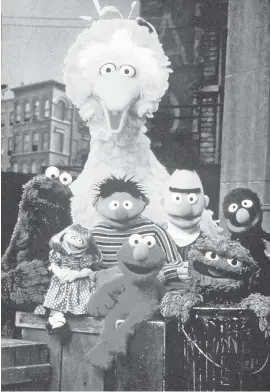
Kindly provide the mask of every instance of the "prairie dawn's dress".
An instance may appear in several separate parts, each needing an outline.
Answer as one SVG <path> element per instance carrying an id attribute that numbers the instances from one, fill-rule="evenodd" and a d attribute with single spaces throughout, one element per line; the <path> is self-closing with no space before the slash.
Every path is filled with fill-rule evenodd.
<path id="1" fill-rule="evenodd" d="M 65 313 L 69 312 L 76 315 L 86 314 L 87 310 L 86 306 L 89 301 L 90 296 L 93 291 L 95 291 L 96 286 L 92 277 L 79 278 L 71 282 L 62 283 L 57 276 L 53 275 L 51 281 L 50 286 L 46 295 L 43 306 L 47 308 L 59 311 Z M 91 269 L 94 259 L 91 255 L 79 254 L 81 255 L 69 255 L 64 252 L 59 252 L 51 250 L 49 257 L 50 263 L 62 268 L 70 268 L 68 269 L 79 271 L 85 268 Z"/>

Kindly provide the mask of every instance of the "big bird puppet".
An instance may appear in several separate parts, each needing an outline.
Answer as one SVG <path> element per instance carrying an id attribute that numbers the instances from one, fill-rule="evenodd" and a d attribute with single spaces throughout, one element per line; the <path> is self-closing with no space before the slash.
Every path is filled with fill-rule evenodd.
<path id="1" fill-rule="evenodd" d="M 91 26 L 79 34 L 76 41 L 69 50 L 65 60 L 64 77 L 67 95 L 78 108 L 82 118 L 89 126 L 91 137 L 90 151 L 88 159 L 82 172 L 71 187 L 73 193 L 72 212 L 74 221 L 90 228 L 97 216 L 92 204 L 94 197 L 93 185 L 111 175 L 132 177 L 143 184 L 148 192 L 150 203 L 146 211 L 146 215 L 156 221 L 163 218 L 156 215 L 163 210 L 160 207 L 161 190 L 164 182 L 168 180 L 169 176 L 166 170 L 158 161 L 150 149 L 150 140 L 145 134 L 146 130 L 145 123 L 158 108 L 160 100 L 167 90 L 170 70 L 170 63 L 164 52 L 155 29 L 147 22 L 141 18 L 129 19 L 136 2 L 131 4 L 131 13 L 127 19 L 114 7 L 105 7 L 101 9 L 98 0 L 93 0 L 99 15 L 100 19 L 91 21 Z M 103 16 L 109 13 L 115 17 L 111 19 Z M 90 16 L 81 18 L 91 20 Z"/>

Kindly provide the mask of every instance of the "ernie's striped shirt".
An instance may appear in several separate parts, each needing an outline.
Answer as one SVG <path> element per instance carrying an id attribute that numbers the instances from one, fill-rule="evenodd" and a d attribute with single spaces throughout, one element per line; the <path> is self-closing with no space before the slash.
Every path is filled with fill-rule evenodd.
<path id="1" fill-rule="evenodd" d="M 167 261 L 161 272 L 165 281 L 178 279 L 177 270 L 176 266 L 180 266 L 182 259 L 173 240 L 164 229 L 147 218 L 141 216 L 133 227 L 128 229 L 122 230 L 110 227 L 105 221 L 98 222 L 91 230 L 97 245 L 103 256 L 102 260 L 95 265 L 101 269 L 105 269 L 117 265 L 117 252 L 125 241 L 133 234 L 138 234 L 142 236 L 150 235 L 154 236 L 158 245 L 162 247 L 167 257 Z"/>

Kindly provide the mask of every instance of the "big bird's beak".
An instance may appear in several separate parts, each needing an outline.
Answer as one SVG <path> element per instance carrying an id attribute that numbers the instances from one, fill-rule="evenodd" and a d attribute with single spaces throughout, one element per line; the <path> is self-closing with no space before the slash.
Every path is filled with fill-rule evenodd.
<path id="1" fill-rule="evenodd" d="M 121 132 L 125 123 L 128 111 L 131 105 L 139 96 L 139 88 L 137 79 L 132 79 L 120 74 L 114 73 L 114 75 L 109 75 L 99 79 L 95 84 L 93 90 L 93 95 L 100 103 L 103 109 L 108 131 L 112 133 L 117 134 Z"/>

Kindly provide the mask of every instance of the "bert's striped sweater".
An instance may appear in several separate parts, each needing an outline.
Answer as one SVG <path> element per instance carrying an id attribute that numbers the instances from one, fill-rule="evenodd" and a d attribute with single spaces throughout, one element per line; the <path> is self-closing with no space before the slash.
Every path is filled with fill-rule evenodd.
<path id="1" fill-rule="evenodd" d="M 161 227 L 145 217 L 140 217 L 136 222 L 136 224 L 131 228 L 124 230 L 120 230 L 111 227 L 104 221 L 97 223 L 91 230 L 96 243 L 102 254 L 103 260 L 96 265 L 101 269 L 108 268 L 117 265 L 117 252 L 121 247 L 124 241 L 130 237 L 130 235 L 137 233 L 143 236 L 150 235 L 154 236 L 158 244 L 162 247 L 165 252 L 168 260 L 162 270 L 165 281 L 178 279 L 177 272 L 177 268 L 182 262 L 181 256 L 178 252 L 174 242 L 166 231 Z"/>

